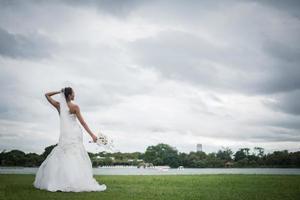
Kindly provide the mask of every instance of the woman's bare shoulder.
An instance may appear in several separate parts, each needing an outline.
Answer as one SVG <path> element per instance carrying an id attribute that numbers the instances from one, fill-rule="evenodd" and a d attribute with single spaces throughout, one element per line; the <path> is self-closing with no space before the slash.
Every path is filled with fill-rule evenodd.
<path id="1" fill-rule="evenodd" d="M 71 104 L 70 102 L 70 108 L 75 111 L 78 110 L 79 110 L 79 106 L 76 104 L 72 102 Z"/>

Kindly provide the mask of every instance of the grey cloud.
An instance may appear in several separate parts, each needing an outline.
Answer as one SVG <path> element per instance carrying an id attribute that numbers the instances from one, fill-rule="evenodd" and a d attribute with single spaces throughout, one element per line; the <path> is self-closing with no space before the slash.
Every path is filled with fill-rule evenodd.
<path id="1" fill-rule="evenodd" d="M 275 102 L 273 101 L 264 101 L 263 103 L 267 106 L 276 111 L 283 112 L 294 115 L 300 115 L 300 105 L 299 101 L 300 97 L 300 90 L 296 90 L 291 92 L 279 94 L 274 97 L 275 98 Z"/>
<path id="2" fill-rule="evenodd" d="M 212 9 L 219 6 L 228 6 L 232 5 L 235 1 L 228 1 L 225 3 L 219 0 L 215 1 L 203 1 L 191 0 L 187 3 L 183 1 L 177 0 L 154 0 L 150 1 L 144 0 L 96 0 L 63 0 L 66 4 L 74 6 L 86 6 L 93 7 L 97 8 L 100 12 L 121 18 L 126 17 L 141 7 L 146 8 L 144 7 L 148 6 L 155 9 L 155 10 L 159 10 L 163 11 L 165 7 L 169 12 L 175 12 L 177 15 L 189 13 L 192 18 L 194 14 L 197 15 L 201 12 L 205 12 L 208 9 Z M 173 10 L 169 10 L 170 6 Z M 159 9 L 156 8 L 159 7 Z"/>
<path id="3" fill-rule="evenodd" d="M 296 17 L 300 18 L 300 2 L 297 0 L 287 0 L 283 1 L 279 0 L 270 0 L 258 1 L 260 0 L 256 1 L 256 2 L 268 7 L 272 7 L 290 14 Z"/>
<path id="4" fill-rule="evenodd" d="M 271 78 L 267 80 L 265 85 L 264 86 L 265 94 L 282 93 L 286 93 L 299 90 L 300 88 L 300 78 L 299 80 L 300 74 L 300 69 L 296 65 L 292 66 L 290 66 L 286 63 L 282 63 L 282 65 L 277 63 L 274 67 L 273 71 L 269 71 L 270 74 L 272 74 Z"/>
<path id="5" fill-rule="evenodd" d="M 256 8 L 258 16 L 266 18 L 261 18 L 257 17 L 252 19 L 249 13 L 244 15 L 237 13 L 229 17 L 224 15 L 224 21 L 231 19 L 234 22 L 225 25 L 215 21 L 214 15 L 208 15 L 212 17 L 212 28 L 224 32 L 231 40 L 232 34 L 238 37 L 232 43 L 225 47 L 211 43 L 191 32 L 175 31 L 164 31 L 155 36 L 134 41 L 129 45 L 137 62 L 142 66 L 154 68 L 168 78 L 187 81 L 202 86 L 208 87 L 219 90 L 233 92 L 240 92 L 253 95 L 262 94 L 269 94 L 295 90 L 299 88 L 300 84 L 299 75 L 300 77 L 299 63 L 300 54 L 299 47 L 300 42 L 295 32 L 299 31 L 299 20 L 295 20 L 290 14 L 289 9 L 298 8 L 300 4 L 295 1 L 281 2 L 275 1 L 275 7 L 279 9 L 282 5 L 286 9 L 287 15 L 282 15 L 283 19 L 276 24 L 273 21 L 273 17 L 281 13 L 271 9 L 273 1 L 266 1 L 266 3 L 243 1 L 230 1 L 230 6 L 216 0 L 214 3 L 184 3 L 176 2 L 171 9 L 164 3 L 159 0 L 159 5 L 163 5 L 157 11 L 157 15 L 150 17 L 152 21 L 159 20 L 162 24 L 167 23 L 164 17 L 169 15 L 178 25 L 195 28 L 207 25 L 201 20 L 203 15 L 207 14 L 211 10 L 222 12 L 225 7 L 227 13 L 231 4 L 238 5 L 247 12 L 247 4 L 251 5 L 252 9 Z M 194 15 L 193 8 L 197 9 L 205 7 L 205 11 Z M 157 7 L 150 7 L 147 11 L 151 11 Z M 181 4 L 183 9 L 177 10 Z M 189 14 L 187 7 L 192 9 Z M 238 12 L 237 10 L 233 9 L 233 13 Z M 280 33 L 272 33 L 277 30 Z M 266 25 L 270 24 L 271 29 Z M 261 12 L 266 12 L 265 16 Z M 233 6 L 235 9 L 240 7 Z M 261 19 L 261 23 L 257 21 Z"/>
<path id="6" fill-rule="evenodd" d="M 135 61 L 142 66 L 153 68 L 166 77 L 171 79 L 187 81 L 202 87 L 203 86 L 219 90 L 234 92 L 240 92 L 248 94 L 266 94 L 279 92 L 299 88 L 299 76 L 300 70 L 292 66 L 290 67 L 289 72 L 284 75 L 284 70 L 288 69 L 281 66 L 273 65 L 266 65 L 262 63 L 257 63 L 255 56 L 251 50 L 246 50 L 241 47 L 236 49 L 219 47 L 206 41 L 199 37 L 189 33 L 178 31 L 165 31 L 154 37 L 137 40 L 129 44 L 129 48 L 132 52 Z M 264 66 L 259 66 L 261 64 Z"/>
<path id="7" fill-rule="evenodd" d="M 269 64 L 261 66 L 253 60 L 248 59 L 247 52 L 239 51 L 240 49 L 229 51 L 232 49 L 223 49 L 208 42 L 194 35 L 188 33 L 177 31 L 163 31 L 155 37 L 137 40 L 129 44 L 130 49 L 133 53 L 135 61 L 145 68 L 153 68 L 169 79 L 185 81 L 195 84 L 201 87 L 207 87 L 214 90 L 235 92 L 258 95 L 270 95 L 274 94 L 278 102 L 264 102 L 266 106 L 274 110 L 296 115 L 300 115 L 300 104 L 298 103 L 300 86 L 300 70 L 299 66 L 300 62 L 300 53 L 298 43 L 290 44 L 265 38 L 262 43 L 263 51 L 268 58 L 272 60 Z M 217 68 L 209 62 L 224 64 L 224 66 Z M 239 60 L 239 58 L 246 60 Z"/>
<path id="8" fill-rule="evenodd" d="M 107 85 L 108 86 L 104 87 L 104 84 L 99 84 L 91 86 L 85 85 L 78 85 L 78 89 L 77 90 L 75 86 L 75 91 L 78 95 L 79 96 L 74 98 L 78 98 L 78 102 L 80 105 L 84 105 L 83 110 L 88 111 L 92 111 L 96 109 L 97 108 L 107 108 L 116 104 L 122 101 L 121 97 L 122 95 L 111 86 Z"/>
<path id="9" fill-rule="evenodd" d="M 132 12 L 140 6 L 145 4 L 149 2 L 148 1 L 138 0 L 112 0 L 114 1 L 108 0 L 55 0 L 51 1 L 43 0 L 39 1 L 35 0 L 29 0 L 25 2 L 21 0 L 4 0 L 0 1 L 0 6 L 7 8 L 13 8 L 13 9 L 17 8 L 21 9 L 28 8 L 30 11 L 30 7 L 41 6 L 39 7 L 49 6 L 47 5 L 64 6 L 62 5 L 78 7 L 85 9 L 88 8 L 88 9 L 93 8 L 97 9 L 100 13 L 109 15 L 117 17 L 121 19 L 124 17 L 126 17 Z"/>
<path id="10" fill-rule="evenodd" d="M 229 139 L 237 141 L 241 141 L 260 142 L 267 142 L 265 143 L 272 142 L 291 142 L 300 141 L 300 137 L 298 131 L 292 130 L 285 130 L 280 127 L 270 129 L 266 128 L 262 130 L 264 131 L 258 130 L 250 132 L 244 131 L 240 134 L 237 134 L 237 131 L 232 134 L 226 134 L 226 136 L 222 134 L 214 135 L 210 136 L 216 138 Z"/>
<path id="11" fill-rule="evenodd" d="M 292 131 L 300 131 L 300 120 L 299 116 L 291 115 L 291 117 L 286 118 L 274 119 L 272 120 L 268 119 L 252 122 L 253 125 L 259 126 L 272 127 L 286 129 Z M 248 124 L 250 124 L 249 121 Z"/>
<path id="12" fill-rule="evenodd" d="M 161 11 L 166 14 L 171 13 L 184 16 L 188 14 L 190 18 L 191 17 L 198 16 L 200 13 L 223 6 L 230 6 L 237 2 L 233 0 L 227 1 L 226 2 L 217 0 L 218 1 L 202 1 L 192 0 L 187 3 L 183 1 L 177 0 L 154 0 L 150 1 L 144 0 L 84 0 L 55 0 L 51 1 L 43 0 L 39 1 L 35 0 L 30 0 L 25 2 L 20 0 L 4 0 L 0 2 L 0 6 L 14 8 L 18 7 L 20 8 L 25 7 L 31 4 L 38 5 L 64 5 L 77 7 L 84 8 L 94 8 L 98 10 L 101 14 L 105 14 L 116 17 L 119 19 L 127 18 L 131 13 L 136 11 L 141 7 L 146 8 L 144 7 L 148 6 L 155 11 Z M 166 8 L 169 12 L 163 12 Z"/>
<path id="13" fill-rule="evenodd" d="M 299 134 L 294 132 L 292 133 L 281 130 L 275 131 L 274 129 L 270 134 L 263 132 L 261 132 L 261 134 L 256 136 L 252 136 L 252 138 L 249 138 L 249 141 L 262 142 L 294 142 L 298 141 L 299 143 L 300 139 Z"/>
<path id="14" fill-rule="evenodd" d="M 238 127 L 235 131 L 224 134 L 223 134 L 221 130 L 217 133 L 209 133 L 207 136 L 211 137 L 209 138 L 220 139 L 229 140 L 239 142 L 237 141 L 246 142 L 244 141 L 251 142 L 264 142 L 268 143 L 275 142 L 291 142 L 300 141 L 300 136 L 298 130 L 294 130 L 284 129 L 282 127 L 274 126 L 269 126 L 272 128 L 269 128 L 265 123 L 262 127 L 264 128 L 257 128 L 260 122 L 256 123 L 252 123 L 254 124 L 249 123 L 244 125 L 244 129 L 238 129 Z M 194 135 L 199 136 L 197 133 L 191 133 Z M 250 128 L 249 130 L 249 126 L 250 124 Z M 184 131 L 181 132 L 184 133 Z M 253 130 L 251 129 L 254 128 Z"/>
<path id="15" fill-rule="evenodd" d="M 1 89 L 2 93 L 0 96 L 0 119 L 10 119 L 15 118 L 19 115 L 17 115 L 18 111 L 17 112 L 18 107 L 15 100 L 16 100 L 17 88 L 19 84 L 20 84 L 18 80 L 15 79 L 15 77 L 11 71 L 2 67 L 2 69 L 0 69 L 0 91 Z"/>
<path id="16" fill-rule="evenodd" d="M 267 89 L 272 92 L 285 92 L 300 89 L 300 67 L 299 69 L 300 61 L 300 47 L 299 49 L 300 40 L 296 39 L 295 43 L 290 44 L 277 40 L 266 39 L 263 44 L 264 51 L 272 58 L 274 63 L 273 66 L 273 70 L 268 73 L 272 73 L 272 78 L 266 86 Z"/>
<path id="17" fill-rule="evenodd" d="M 64 0 L 62 1 L 68 5 L 75 6 L 81 6 L 85 7 L 85 6 L 97 8 L 100 12 L 121 18 L 127 16 L 133 11 L 140 5 L 146 3 L 146 1 L 132 0 L 113 0 L 115 1 L 107 0 L 74 0 L 76 1 L 68 0 Z"/>
<path id="18" fill-rule="evenodd" d="M 300 49 L 299 45 L 300 43 L 300 39 L 298 38 L 294 38 L 296 39 L 295 43 L 289 44 L 285 43 L 284 41 L 276 40 L 271 40 L 270 38 L 266 38 L 264 41 L 263 46 L 266 52 L 267 52 L 272 56 L 278 60 L 280 61 L 284 61 L 288 63 L 300 63 Z"/>
<path id="19" fill-rule="evenodd" d="M 50 50 L 52 46 L 52 43 L 45 38 L 37 34 L 25 35 L 11 33 L 0 27 L 0 55 L 7 57 L 16 58 L 41 58 L 50 56 Z"/>
<path id="20" fill-rule="evenodd" d="M 160 72 L 165 76 L 169 78 L 192 81 L 193 82 L 199 82 L 202 84 L 217 84 L 216 80 L 213 75 L 216 74 L 216 69 L 208 63 L 201 64 L 201 60 L 206 57 L 212 57 L 214 53 L 213 47 L 208 43 L 200 38 L 188 33 L 177 31 L 165 31 L 154 37 L 137 40 L 129 44 L 129 48 L 133 51 L 133 56 L 136 62 L 137 62 L 143 66 L 153 68 Z"/>

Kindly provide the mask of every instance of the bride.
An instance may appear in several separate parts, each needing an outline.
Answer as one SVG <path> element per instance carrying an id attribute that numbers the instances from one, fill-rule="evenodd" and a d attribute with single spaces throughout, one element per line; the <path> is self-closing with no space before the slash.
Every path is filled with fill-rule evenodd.
<path id="1" fill-rule="evenodd" d="M 92 168 L 92 164 L 87 152 L 84 147 L 83 142 L 83 137 L 81 128 L 75 119 L 77 118 L 81 124 L 90 135 L 95 143 L 97 138 L 88 127 L 83 118 L 80 111 L 79 106 L 71 102 L 74 98 L 75 93 L 71 87 L 67 87 L 58 92 L 50 92 L 45 94 L 47 99 L 58 111 L 60 118 L 60 134 L 58 143 L 40 166 L 36 174 L 34 184 L 33 182 L 34 187 L 54 192 L 56 191 L 71 192 L 96 191 L 102 191 L 106 190 L 106 184 L 99 184 L 93 176 Z M 59 93 L 59 102 L 55 101 L 51 96 Z"/>

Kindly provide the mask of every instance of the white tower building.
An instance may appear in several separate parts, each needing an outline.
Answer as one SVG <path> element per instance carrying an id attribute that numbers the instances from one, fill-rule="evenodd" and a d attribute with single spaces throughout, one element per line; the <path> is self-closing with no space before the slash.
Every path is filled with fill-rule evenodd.
<path id="1" fill-rule="evenodd" d="M 197 144 L 197 148 L 196 146 L 197 152 L 202 152 L 202 144 Z"/>

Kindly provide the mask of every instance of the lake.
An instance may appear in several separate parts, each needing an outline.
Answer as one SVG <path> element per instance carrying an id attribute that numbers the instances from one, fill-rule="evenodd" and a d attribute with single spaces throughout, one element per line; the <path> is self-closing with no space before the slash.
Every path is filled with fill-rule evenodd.
<path id="1" fill-rule="evenodd" d="M 178 175 L 182 174 L 186 175 L 191 174 L 269 174 L 290 175 L 300 175 L 300 168 L 195 168 L 173 169 L 146 168 L 126 167 L 116 167 L 112 168 L 104 167 L 98 168 L 93 168 L 94 175 Z M 0 167 L 0 174 L 36 174 L 38 167 Z"/>

